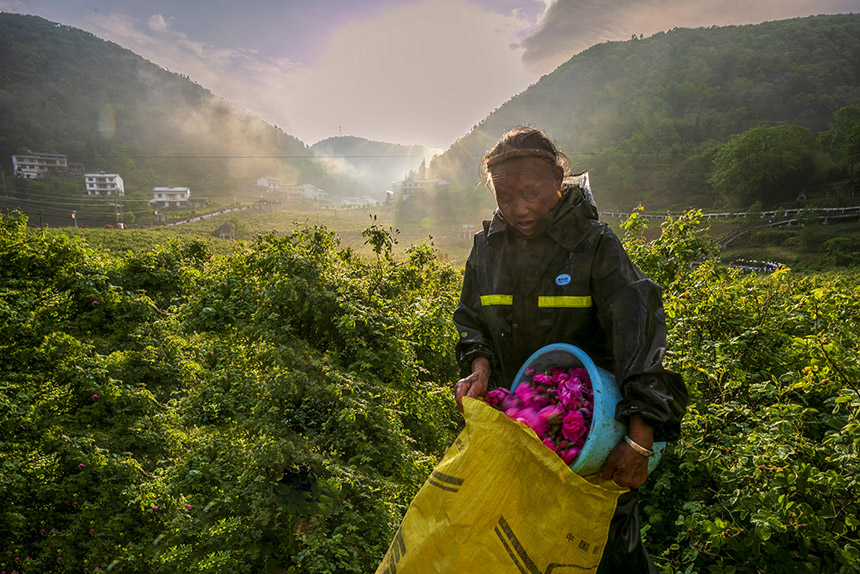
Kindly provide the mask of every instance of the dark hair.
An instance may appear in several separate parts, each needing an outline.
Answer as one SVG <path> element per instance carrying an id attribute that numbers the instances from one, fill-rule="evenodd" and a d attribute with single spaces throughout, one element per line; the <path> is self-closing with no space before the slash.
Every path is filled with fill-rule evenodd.
<path id="1" fill-rule="evenodd" d="M 520 126 L 505 133 L 487 154 L 483 158 L 481 164 L 482 176 L 485 183 L 489 182 L 494 158 L 510 153 L 511 158 L 530 155 L 546 161 L 554 166 L 560 166 L 564 169 L 565 177 L 570 175 L 569 162 L 568 158 L 550 138 L 541 130 L 527 126 Z M 534 152 L 516 154 L 514 150 L 534 150 Z M 507 160 L 502 158 L 499 163 Z"/>

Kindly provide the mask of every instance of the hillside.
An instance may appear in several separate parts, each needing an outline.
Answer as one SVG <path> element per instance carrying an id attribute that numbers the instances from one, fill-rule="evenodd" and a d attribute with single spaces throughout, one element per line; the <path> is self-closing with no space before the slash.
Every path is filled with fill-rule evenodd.
<path id="1" fill-rule="evenodd" d="M 124 178 L 127 192 L 149 194 L 153 186 L 190 186 L 195 195 L 232 199 L 262 176 L 279 176 L 290 182 L 311 183 L 336 196 L 356 193 L 356 184 L 349 178 L 329 174 L 304 143 L 205 89 L 186 77 L 166 70 L 119 46 L 84 31 L 31 16 L 2 13 L 0 17 L 0 166 L 7 176 L 12 174 L 11 155 L 29 150 L 67 154 L 70 161 L 83 163 L 87 171 L 119 172 Z"/>
<path id="2" fill-rule="evenodd" d="M 760 125 L 791 124 L 818 135 L 828 130 L 835 112 L 860 101 L 860 14 L 802 18 L 756 25 L 673 30 L 644 39 L 605 43 L 583 51 L 487 116 L 474 130 L 456 142 L 432 164 L 434 175 L 451 180 L 464 190 L 473 189 L 477 181 L 477 161 L 503 132 L 522 123 L 548 130 L 570 157 L 575 169 L 589 169 L 600 207 L 630 209 L 641 201 L 649 208 L 707 207 L 733 200 L 710 183 L 716 153 L 730 138 Z M 826 141 L 804 158 L 806 173 L 816 170 L 806 187 L 827 186 L 847 177 L 838 157 L 834 160 Z"/>
<path id="3" fill-rule="evenodd" d="M 406 177 L 411 170 L 416 170 L 425 158 L 429 159 L 432 155 L 433 150 L 418 145 L 405 145 L 373 141 L 353 136 L 329 137 L 312 145 L 310 149 L 318 156 L 324 157 L 328 169 L 334 173 L 342 173 L 351 177 L 360 182 L 370 189 L 372 196 L 378 199 L 384 199 L 386 190 L 391 189 L 391 184 Z"/>

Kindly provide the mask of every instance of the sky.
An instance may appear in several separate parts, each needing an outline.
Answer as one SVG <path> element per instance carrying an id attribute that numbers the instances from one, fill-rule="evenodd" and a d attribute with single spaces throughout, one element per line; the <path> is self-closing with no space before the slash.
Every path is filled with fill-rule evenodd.
<path id="1" fill-rule="evenodd" d="M 576 54 L 596 44 L 685 27 L 750 24 L 817 14 L 860 12 L 860 0 L 561 0 L 215 0 L 0 0 L 0 11 L 30 14 L 82 29 L 116 43 L 172 71 L 186 75 L 209 90 L 241 106 L 310 145 L 329 136 L 352 135 L 373 140 L 446 149 L 492 111 Z"/>

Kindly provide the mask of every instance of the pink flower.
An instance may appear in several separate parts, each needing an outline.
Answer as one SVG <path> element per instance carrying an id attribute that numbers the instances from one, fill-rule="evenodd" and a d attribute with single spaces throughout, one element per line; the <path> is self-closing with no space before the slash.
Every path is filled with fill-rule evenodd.
<path id="1" fill-rule="evenodd" d="M 517 398 L 525 403 L 527 403 L 532 400 L 533 395 L 536 394 L 536 390 L 532 385 L 525 381 L 516 387 L 513 393 Z"/>
<path id="2" fill-rule="evenodd" d="M 191 509 L 192 507 L 192 505 L 191 504 L 187 504 L 186 507 L 187 509 Z"/>
<path id="3" fill-rule="evenodd" d="M 557 451 L 563 460 L 565 464 L 569 464 L 577 457 L 581 450 L 579 447 L 570 447 L 568 448 Z"/>
<path id="4" fill-rule="evenodd" d="M 94 394 L 93 396 L 92 394 L 92 399 L 98 399 L 101 397 L 98 395 Z"/>
<path id="5" fill-rule="evenodd" d="M 98 306 L 100 304 L 99 301 L 94 300 L 91 304 L 94 306 Z"/>
<path id="6" fill-rule="evenodd" d="M 570 378 L 560 383 L 558 387 L 558 397 L 562 404 L 569 410 L 577 410 L 580 406 L 584 398 L 583 385 L 577 378 Z"/>
<path id="7" fill-rule="evenodd" d="M 537 413 L 546 421 L 548 426 L 554 426 L 561 423 L 562 419 L 566 413 L 565 408 L 557 403 L 546 405 Z"/>
<path id="8" fill-rule="evenodd" d="M 506 411 L 509 409 L 521 406 L 520 405 L 520 399 L 506 388 L 498 388 L 487 394 L 486 400 L 489 405 L 499 410 Z"/>
<path id="9" fill-rule="evenodd" d="M 550 398 L 537 386 L 524 381 L 513 391 L 515 395 L 525 406 L 532 406 L 536 408 L 541 408 L 549 404 Z"/>
<path id="10" fill-rule="evenodd" d="M 497 407 L 502 404 L 507 397 L 511 395 L 510 391 L 505 388 L 498 388 L 486 394 L 486 401 L 490 406 Z"/>
<path id="11" fill-rule="evenodd" d="M 78 506 L 78 504 L 75 500 L 73 503 L 73 506 Z"/>
<path id="12" fill-rule="evenodd" d="M 533 382 L 542 385 L 548 385 L 552 384 L 552 380 L 551 380 L 550 376 L 544 373 L 536 373 L 532 378 Z"/>
<path id="13" fill-rule="evenodd" d="M 157 505 L 153 505 L 151 508 L 153 511 L 158 510 L 158 506 Z"/>
<path id="14" fill-rule="evenodd" d="M 583 416 L 580 411 L 567 412 L 563 420 L 561 434 L 568 440 L 572 442 L 578 442 L 587 433 L 587 429 L 585 426 Z"/>
<path id="15" fill-rule="evenodd" d="M 572 369 L 570 373 L 571 377 L 577 378 L 583 381 L 590 381 L 588 374 L 586 369 L 580 367 Z"/>
<path id="16" fill-rule="evenodd" d="M 555 452 L 557 449 L 557 447 L 554 440 L 550 437 L 546 437 L 542 439 L 542 442 L 546 447 Z"/>
<path id="17" fill-rule="evenodd" d="M 510 418 L 527 425 L 536 433 L 546 447 L 554 451 L 568 464 L 578 456 L 585 442 L 593 412 L 593 394 L 587 371 L 581 368 L 569 369 L 554 367 L 544 372 L 535 372 L 535 368 L 529 367 L 523 372 L 532 380 L 523 380 L 513 392 L 500 388 L 487 395 L 487 403 L 502 411 Z"/>
<path id="18" fill-rule="evenodd" d="M 549 426 L 546 420 L 540 416 L 535 408 L 527 407 L 518 412 L 516 420 L 525 424 L 533 430 L 540 436 L 545 436 Z"/>
<path id="19" fill-rule="evenodd" d="M 86 466 L 86 464 L 82 463 L 81 462 L 78 466 L 78 468 L 85 468 Z"/>

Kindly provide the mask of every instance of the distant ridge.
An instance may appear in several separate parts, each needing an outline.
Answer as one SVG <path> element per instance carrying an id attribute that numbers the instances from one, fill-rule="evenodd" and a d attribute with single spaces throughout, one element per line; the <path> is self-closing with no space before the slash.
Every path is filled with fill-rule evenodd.
<path id="1" fill-rule="evenodd" d="M 428 164 L 435 150 L 417 145 L 405 145 L 374 141 L 354 136 L 336 136 L 319 141 L 311 146 L 311 150 L 318 156 L 323 157 L 330 168 L 346 174 L 367 186 L 375 196 L 382 198 L 391 187 L 392 182 L 405 178 L 411 170 L 417 170 L 426 158 Z"/>

